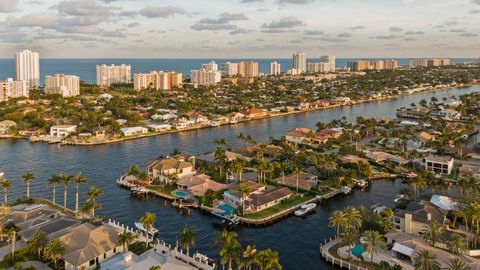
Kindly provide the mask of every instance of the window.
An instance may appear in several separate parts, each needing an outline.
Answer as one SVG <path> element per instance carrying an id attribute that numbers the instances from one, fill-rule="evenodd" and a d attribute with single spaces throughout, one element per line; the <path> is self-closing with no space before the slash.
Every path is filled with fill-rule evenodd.
<path id="1" fill-rule="evenodd" d="M 90 259 L 89 265 L 91 266 L 95 264 L 95 259 L 91 260 Z"/>

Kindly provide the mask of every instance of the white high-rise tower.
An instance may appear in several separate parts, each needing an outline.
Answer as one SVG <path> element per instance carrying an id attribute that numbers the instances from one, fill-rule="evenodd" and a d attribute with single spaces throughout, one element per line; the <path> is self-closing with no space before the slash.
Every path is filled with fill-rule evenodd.
<path id="1" fill-rule="evenodd" d="M 302 53 L 298 52 L 294 54 L 293 55 L 293 68 L 297 70 L 299 74 L 300 73 L 303 73 L 307 71 L 306 53 Z"/>
<path id="2" fill-rule="evenodd" d="M 39 57 L 39 53 L 28 50 L 24 50 L 15 54 L 16 66 L 16 81 L 27 81 L 30 87 L 38 87 L 40 84 L 40 72 Z"/>

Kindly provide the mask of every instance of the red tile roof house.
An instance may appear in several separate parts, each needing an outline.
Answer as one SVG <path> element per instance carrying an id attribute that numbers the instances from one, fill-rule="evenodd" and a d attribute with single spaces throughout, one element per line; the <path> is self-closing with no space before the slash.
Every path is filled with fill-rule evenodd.
<path id="1" fill-rule="evenodd" d="M 245 116 L 247 118 L 251 119 L 255 118 L 264 117 L 267 115 L 267 112 L 261 109 L 255 108 L 251 108 L 242 112 Z"/>
<path id="2" fill-rule="evenodd" d="M 188 191 L 195 196 L 201 197 L 205 195 L 205 193 L 209 190 L 216 192 L 227 189 L 227 185 L 214 181 L 210 176 L 203 174 L 199 174 L 201 175 L 197 175 L 181 179 L 176 183 L 179 188 L 183 189 Z"/>
<path id="3" fill-rule="evenodd" d="M 310 190 L 314 187 L 316 186 L 318 180 L 318 176 L 305 172 L 301 172 L 298 177 L 298 188 L 304 190 Z M 274 180 L 281 184 L 293 187 L 297 187 L 297 175 L 295 174 L 291 174 L 283 177 L 282 176 Z"/>
<path id="4" fill-rule="evenodd" d="M 180 179 L 187 177 L 190 177 L 196 174 L 195 165 L 195 157 L 185 154 L 177 154 L 177 155 L 170 157 L 152 161 L 146 164 L 148 176 L 152 179 L 157 179 L 163 182 L 167 183 L 174 181 L 170 178 L 175 175 Z"/>

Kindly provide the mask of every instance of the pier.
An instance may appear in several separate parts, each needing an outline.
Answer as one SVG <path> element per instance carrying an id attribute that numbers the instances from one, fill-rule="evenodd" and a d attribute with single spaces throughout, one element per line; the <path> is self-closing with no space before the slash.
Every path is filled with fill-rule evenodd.
<path id="1" fill-rule="evenodd" d="M 324 243 L 320 244 L 320 255 L 327 263 L 331 263 L 332 266 L 337 266 L 341 268 L 356 270 L 368 270 L 368 268 L 361 267 L 344 260 L 335 257 L 330 254 L 329 249 L 333 246 L 339 242 L 335 239 L 329 238 L 324 241 Z"/>

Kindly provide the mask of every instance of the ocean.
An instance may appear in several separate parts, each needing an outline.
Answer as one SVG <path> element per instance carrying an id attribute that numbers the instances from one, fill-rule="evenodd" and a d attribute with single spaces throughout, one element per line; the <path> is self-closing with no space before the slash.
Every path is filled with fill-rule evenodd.
<path id="1" fill-rule="evenodd" d="M 216 61 L 220 69 L 220 64 L 224 62 L 253 61 L 259 61 L 259 73 L 268 73 L 270 68 L 270 63 L 276 61 L 281 64 L 282 72 L 292 68 L 292 59 L 267 59 L 264 58 L 260 59 L 40 59 L 41 84 L 43 84 L 46 75 L 51 75 L 61 73 L 71 75 L 77 75 L 82 80 L 88 83 L 96 83 L 96 65 L 101 64 L 130 64 L 132 67 L 132 73 L 148 72 L 154 70 L 174 71 L 181 72 L 188 77 L 190 70 L 200 68 L 201 64 L 206 63 L 212 60 Z M 15 78 L 15 64 L 14 59 L 0 59 L 0 80 L 8 78 Z M 360 60 L 360 58 L 336 58 L 336 67 L 345 67 L 348 61 Z M 397 58 L 399 65 L 407 65 L 410 58 Z M 453 58 L 450 61 L 457 62 L 473 61 L 477 59 Z M 319 58 L 309 58 L 306 62 L 319 62 Z M 376 60 L 381 59 L 365 58 L 361 60 Z"/>

